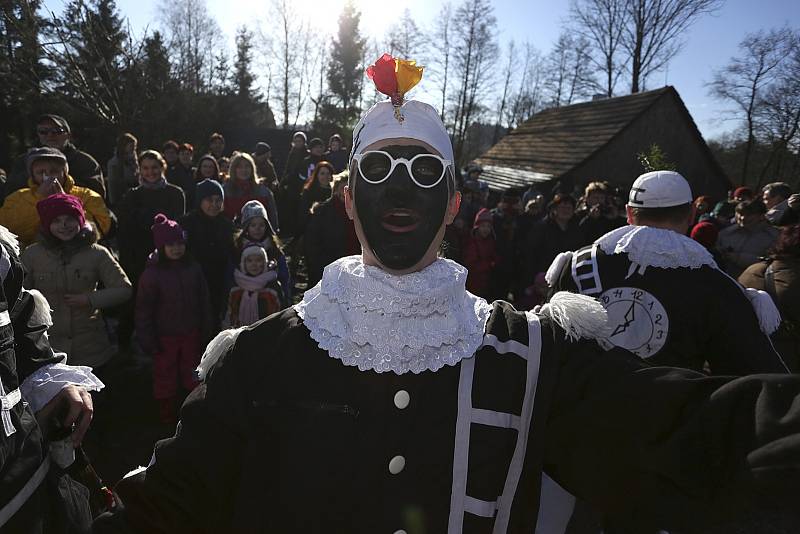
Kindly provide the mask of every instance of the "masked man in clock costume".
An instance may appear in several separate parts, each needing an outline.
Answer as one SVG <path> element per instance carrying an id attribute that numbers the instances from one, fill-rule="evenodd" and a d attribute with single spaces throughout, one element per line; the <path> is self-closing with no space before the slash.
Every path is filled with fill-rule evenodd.
<path id="1" fill-rule="evenodd" d="M 557 483 L 600 509 L 623 515 L 632 526 L 677 527 L 724 516 L 758 495 L 796 491 L 800 452 L 800 416 L 797 412 L 800 377 L 705 378 L 689 370 L 650 368 L 623 350 L 604 351 L 593 339 L 605 331 L 605 310 L 593 299 L 582 295 L 558 294 L 539 314 L 519 312 L 505 302 L 489 303 L 465 291 L 466 269 L 436 255 L 446 227 L 457 215 L 460 198 L 454 187 L 452 144 L 436 111 L 425 103 L 403 99 L 389 89 L 393 99 L 375 104 L 355 127 L 346 204 L 362 246 L 362 255 L 343 258 L 327 266 L 320 284 L 307 291 L 301 303 L 242 330 L 220 334 L 208 349 L 200 368 L 203 382 L 185 402 L 175 437 L 157 443 L 150 465 L 131 474 L 116 486 L 124 507 L 95 521 L 94 532 L 408 533 L 553 533 L 563 531 L 565 515 L 541 499 L 542 487 Z M 407 65 L 384 55 L 370 74 L 390 60 L 399 81 Z"/>

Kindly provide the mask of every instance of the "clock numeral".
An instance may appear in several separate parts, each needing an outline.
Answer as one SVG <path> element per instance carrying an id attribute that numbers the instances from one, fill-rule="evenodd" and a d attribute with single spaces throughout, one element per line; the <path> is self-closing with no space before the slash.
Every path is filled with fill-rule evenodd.
<path id="1" fill-rule="evenodd" d="M 640 301 L 643 294 L 643 291 L 639 290 L 633 290 L 631 293 L 633 298 L 638 301 L 639 299 Z"/>
<path id="2" fill-rule="evenodd" d="M 657 333 L 656 339 L 659 340 L 663 338 L 664 331 L 662 330 L 658 330 Z"/>
<path id="3" fill-rule="evenodd" d="M 663 318 L 664 317 L 660 314 L 656 314 L 656 318 L 654 322 L 656 325 L 660 325 Z"/>

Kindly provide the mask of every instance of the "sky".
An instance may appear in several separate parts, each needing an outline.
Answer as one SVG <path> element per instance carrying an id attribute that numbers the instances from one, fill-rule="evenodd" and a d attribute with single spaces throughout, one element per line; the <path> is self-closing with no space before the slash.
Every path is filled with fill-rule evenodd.
<path id="1" fill-rule="evenodd" d="M 738 44 L 747 33 L 788 25 L 800 29 L 800 0 L 727 0 L 722 8 L 714 15 L 704 15 L 685 33 L 683 49 L 670 63 L 667 69 L 648 80 L 648 89 L 654 89 L 668 84 L 676 87 L 705 138 L 714 138 L 734 128 L 735 124 L 727 117 L 725 105 L 709 96 L 706 84 L 711 80 L 713 70 L 722 67 L 737 51 Z M 501 45 L 513 39 L 518 43 L 529 41 L 545 54 L 550 49 L 568 18 L 568 0 L 493 0 Z M 387 9 L 387 3 L 374 0 L 354 0 L 362 15 L 362 30 L 370 36 L 380 39 L 407 7 L 417 23 L 423 27 L 432 24 L 444 0 L 411 0 L 390 2 L 396 9 Z M 235 29 L 242 24 L 253 25 L 255 21 L 268 28 L 269 0 L 207 0 L 208 11 L 215 17 L 232 48 Z M 336 29 L 336 22 L 345 0 L 293 0 L 294 5 L 323 32 L 333 33 Z M 159 3 L 155 0 L 116 0 L 120 11 L 128 17 L 135 34 L 159 27 Z M 63 10 L 64 0 L 45 0 L 45 6 L 56 12 Z M 621 94 L 628 84 L 623 78 L 616 90 Z"/>

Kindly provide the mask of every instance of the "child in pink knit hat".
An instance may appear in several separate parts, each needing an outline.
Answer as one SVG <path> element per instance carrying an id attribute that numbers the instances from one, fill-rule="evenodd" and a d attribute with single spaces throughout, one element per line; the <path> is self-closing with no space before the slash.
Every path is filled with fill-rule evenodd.
<path id="1" fill-rule="evenodd" d="M 159 405 L 160 420 L 167 425 L 175 422 L 178 404 L 197 384 L 194 370 L 199 363 L 205 342 L 212 327 L 212 315 L 207 285 L 199 264 L 187 254 L 185 235 L 180 225 L 163 214 L 157 214 L 152 227 L 153 238 L 156 249 L 151 255 L 146 268 L 139 280 L 135 313 L 136 337 L 144 352 L 153 356 L 153 394 Z"/>

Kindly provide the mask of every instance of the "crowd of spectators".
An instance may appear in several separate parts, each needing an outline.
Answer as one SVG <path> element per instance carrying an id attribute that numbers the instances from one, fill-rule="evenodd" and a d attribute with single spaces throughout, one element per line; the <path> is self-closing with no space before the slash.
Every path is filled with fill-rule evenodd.
<path id="1" fill-rule="evenodd" d="M 132 133 L 121 134 L 103 172 L 100 163 L 71 143 L 71 129 L 64 117 L 48 114 L 37 120 L 38 146 L 17 157 L 0 193 L 0 223 L 19 236 L 27 271 L 26 286 L 42 290 L 53 309 L 52 343 L 75 363 L 93 366 L 99 376 L 121 348 L 136 347 L 152 358 L 154 391 L 163 421 L 173 421 L 180 397 L 194 386 L 194 371 L 206 342 L 222 328 L 244 326 L 292 304 L 300 292 L 321 280 L 323 268 L 336 259 L 361 252 L 354 227 L 344 207 L 348 152 L 340 135 L 308 140 L 303 132 L 294 133 L 284 169 L 275 169 L 267 142 L 254 142 L 252 151 L 228 150 L 223 136 L 215 132 L 208 140 L 208 152 L 197 157 L 193 145 L 169 140 L 158 150 L 141 150 Z M 520 309 L 532 309 L 546 298 L 545 272 L 559 253 L 578 249 L 624 224 L 626 193 L 601 180 L 590 180 L 583 190 L 534 183 L 525 191 L 494 191 L 481 179 L 482 169 L 473 163 L 460 171 L 456 181 L 463 196 L 457 218 L 447 229 L 442 254 L 468 267 L 467 289 L 483 298 L 509 300 Z M 800 198 L 786 183 L 771 183 L 758 193 L 742 186 L 720 201 L 702 195 L 695 200 L 696 219 L 689 235 L 711 251 L 722 270 L 745 285 L 766 291 L 774 298 L 785 320 L 775 340 L 784 350 L 800 354 L 800 314 L 797 282 L 800 265 Z M 109 332 L 109 317 L 115 318 L 113 337 Z"/>

